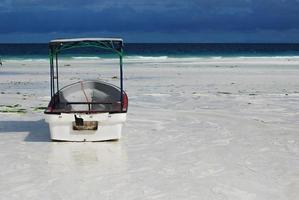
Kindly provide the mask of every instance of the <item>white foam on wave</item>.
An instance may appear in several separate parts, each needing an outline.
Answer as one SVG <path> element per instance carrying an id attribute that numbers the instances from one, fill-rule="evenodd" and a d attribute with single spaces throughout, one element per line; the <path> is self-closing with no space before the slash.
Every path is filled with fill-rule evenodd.
<path id="1" fill-rule="evenodd" d="M 103 59 L 101 57 L 95 56 L 73 56 L 75 57 L 71 57 L 71 59 L 78 60 L 94 60 Z"/>
<path id="2" fill-rule="evenodd" d="M 27 62 L 48 62 L 49 61 L 49 59 L 23 59 L 23 60 L 21 60 L 21 61 L 27 61 Z M 20 61 L 20 60 L 19 61 Z"/>
<path id="3" fill-rule="evenodd" d="M 284 56 L 244 56 L 228 57 L 222 57 L 225 58 L 230 59 L 234 58 L 239 59 L 299 59 L 299 56 L 290 56 L 286 55 Z"/>
<path id="4" fill-rule="evenodd" d="M 225 57 L 219 56 L 214 56 L 210 57 L 205 57 L 208 58 L 218 60 L 219 59 L 223 59 Z M 196 57 L 199 58 L 206 58 L 204 57 Z"/>
<path id="5" fill-rule="evenodd" d="M 2 59 L 3 62 L 7 61 L 18 62 L 47 62 L 50 60 L 45 58 L 44 59 L 40 58 L 5 58 L 7 59 Z"/>
<path id="6" fill-rule="evenodd" d="M 161 59 L 167 59 L 170 57 L 166 56 L 126 56 L 126 59 L 131 59 L 138 60 L 136 59 L 141 60 L 146 60 Z"/>
<path id="7" fill-rule="evenodd" d="M 234 60 L 237 61 L 269 61 L 273 60 L 280 61 L 299 61 L 299 56 L 290 56 L 287 55 L 283 56 L 200 56 L 180 57 L 158 56 L 124 56 L 124 60 L 129 61 L 137 62 L 140 61 L 150 61 L 148 62 L 157 61 L 161 61 L 161 62 L 165 61 L 169 62 L 180 61 L 187 61 L 212 62 L 218 62 Z M 107 57 L 91 56 L 74 56 L 72 57 L 60 57 L 60 60 L 74 60 L 91 61 L 96 60 L 109 61 L 113 62 L 118 59 L 117 57 L 111 58 Z M 15 62 L 49 62 L 49 58 L 2 58 L 3 63 L 4 62 L 8 61 Z"/>

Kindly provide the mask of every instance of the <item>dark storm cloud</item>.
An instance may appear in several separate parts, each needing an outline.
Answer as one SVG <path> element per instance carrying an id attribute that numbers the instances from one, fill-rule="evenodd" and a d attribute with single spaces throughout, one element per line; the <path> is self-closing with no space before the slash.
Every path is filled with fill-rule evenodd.
<path id="1" fill-rule="evenodd" d="M 299 29 L 299 0 L 268 0 L 264 1 L 260 0 L 195 0 L 191 1 L 173 0 L 156 1 L 134 0 L 105 0 L 101 1 L 95 0 L 75 0 L 69 1 L 53 0 L 49 1 L 43 0 L 5 0 L 0 3 L 0 22 L 1 24 L 0 33 L 4 34 L 13 33 L 37 33 L 60 32 L 70 32 L 74 33 L 104 31 L 110 32 L 121 31 L 162 32 L 192 32 L 194 33 L 208 30 L 211 31 L 237 31 L 272 30 L 279 31 Z"/>

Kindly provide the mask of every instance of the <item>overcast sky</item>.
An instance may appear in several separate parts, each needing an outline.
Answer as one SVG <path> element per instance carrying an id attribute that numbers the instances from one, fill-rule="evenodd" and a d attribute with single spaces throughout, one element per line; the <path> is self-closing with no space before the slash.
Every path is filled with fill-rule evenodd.
<path id="1" fill-rule="evenodd" d="M 55 38 L 78 37 L 96 37 L 111 36 L 122 37 L 128 42 L 299 42 L 299 0 L 162 0 L 71 0 L 67 1 L 57 0 L 0 0 L 0 42 L 46 42 L 51 39 Z"/>

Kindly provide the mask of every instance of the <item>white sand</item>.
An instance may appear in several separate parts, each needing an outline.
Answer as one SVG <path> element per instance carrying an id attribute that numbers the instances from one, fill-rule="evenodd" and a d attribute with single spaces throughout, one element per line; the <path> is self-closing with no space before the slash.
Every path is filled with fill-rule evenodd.
<path id="1" fill-rule="evenodd" d="M 27 109 L 26 114 L 0 113 L 0 199 L 129 199 L 159 199 L 163 200 L 170 199 L 261 200 L 299 200 L 299 58 L 284 58 L 194 59 L 137 59 L 127 60 L 125 64 L 125 87 L 129 97 L 129 108 L 128 119 L 123 131 L 123 137 L 119 142 L 77 143 L 51 142 L 47 125 L 43 120 L 42 111 L 36 111 L 34 107 L 47 106 L 49 99 L 49 73 L 47 61 L 6 61 L 0 71 L 0 105 L 20 104 L 19 108 Z M 116 83 L 111 77 L 118 73 L 117 61 L 106 60 L 98 66 L 95 60 L 62 61 L 60 72 L 61 86 L 79 79 L 93 79 L 100 78 Z"/>

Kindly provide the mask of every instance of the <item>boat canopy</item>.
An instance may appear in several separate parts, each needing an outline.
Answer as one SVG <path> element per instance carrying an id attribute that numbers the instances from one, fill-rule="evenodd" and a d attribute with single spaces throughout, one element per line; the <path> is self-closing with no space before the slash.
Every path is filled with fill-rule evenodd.
<path id="1" fill-rule="evenodd" d="M 71 39 L 59 39 L 51 40 L 49 44 L 50 52 L 50 56 L 53 56 L 64 50 L 83 47 L 92 47 L 104 49 L 109 50 L 116 52 L 119 56 L 122 56 L 123 50 L 123 40 L 120 38 L 75 38 Z"/>

